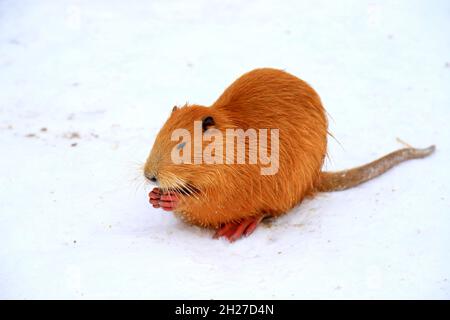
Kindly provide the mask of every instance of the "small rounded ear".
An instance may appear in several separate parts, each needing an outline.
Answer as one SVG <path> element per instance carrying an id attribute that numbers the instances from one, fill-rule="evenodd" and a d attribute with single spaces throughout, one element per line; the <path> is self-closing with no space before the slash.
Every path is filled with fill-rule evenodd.
<path id="1" fill-rule="evenodd" d="M 211 127 L 215 125 L 215 121 L 214 121 L 213 117 L 209 116 L 207 117 L 205 117 L 202 121 L 202 127 L 203 131 L 205 131 L 209 129 Z"/>
<path id="2" fill-rule="evenodd" d="M 172 112 L 174 112 L 178 110 L 178 107 L 175 105 L 172 110 Z"/>

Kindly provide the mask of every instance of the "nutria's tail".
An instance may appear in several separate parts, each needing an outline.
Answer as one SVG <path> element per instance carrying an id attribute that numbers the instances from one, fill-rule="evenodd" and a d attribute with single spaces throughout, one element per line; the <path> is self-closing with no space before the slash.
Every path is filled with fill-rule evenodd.
<path id="1" fill-rule="evenodd" d="M 407 160 L 427 157 L 435 151 L 435 147 L 434 145 L 424 149 L 408 148 L 398 150 L 387 155 L 379 159 L 365 165 L 351 169 L 337 172 L 322 172 L 319 184 L 316 190 L 322 192 L 339 191 L 354 187 L 378 176 L 382 174 L 391 168 L 400 163 Z"/>

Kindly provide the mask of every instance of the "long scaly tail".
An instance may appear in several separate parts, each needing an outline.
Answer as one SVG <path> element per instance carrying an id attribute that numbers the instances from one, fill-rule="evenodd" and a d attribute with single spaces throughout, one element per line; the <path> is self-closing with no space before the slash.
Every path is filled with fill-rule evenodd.
<path id="1" fill-rule="evenodd" d="M 362 166 L 346 170 L 335 172 L 321 172 L 320 181 L 316 191 L 324 192 L 339 191 L 351 188 L 370 180 L 382 174 L 393 167 L 402 162 L 413 159 L 424 158 L 432 154 L 436 149 L 434 145 L 424 149 L 408 148 L 400 149 L 372 162 Z"/>

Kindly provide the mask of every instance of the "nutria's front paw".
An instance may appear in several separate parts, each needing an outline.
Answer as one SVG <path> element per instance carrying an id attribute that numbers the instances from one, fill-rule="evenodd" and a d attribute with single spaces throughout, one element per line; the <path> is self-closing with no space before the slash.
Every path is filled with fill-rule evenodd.
<path id="1" fill-rule="evenodd" d="M 164 193 L 158 188 L 154 188 L 149 194 L 149 200 L 151 204 L 152 204 L 154 208 L 161 208 L 166 211 L 172 211 L 176 208 L 178 204 L 178 199 L 179 201 L 177 194 L 173 192 L 164 192 Z"/>
<path id="2" fill-rule="evenodd" d="M 177 194 L 173 192 L 168 192 L 161 194 L 161 195 L 159 204 L 162 209 L 166 211 L 173 211 L 177 207 L 179 199 Z"/>
<path id="3" fill-rule="evenodd" d="M 150 204 L 152 204 L 154 208 L 160 208 L 160 205 L 161 193 L 159 189 L 160 188 L 154 188 L 149 194 L 149 200 Z"/>

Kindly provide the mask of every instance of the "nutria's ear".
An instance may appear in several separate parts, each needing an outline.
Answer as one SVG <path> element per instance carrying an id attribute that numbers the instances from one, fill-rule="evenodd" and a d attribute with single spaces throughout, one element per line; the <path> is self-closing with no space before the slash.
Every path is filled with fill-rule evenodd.
<path id="1" fill-rule="evenodd" d="M 213 117 L 209 116 L 203 119 L 202 124 L 203 131 L 205 131 L 209 129 L 211 127 L 215 125 L 215 121 L 214 121 Z"/>
<path id="2" fill-rule="evenodd" d="M 178 107 L 175 105 L 172 110 L 172 113 L 178 110 Z"/>

